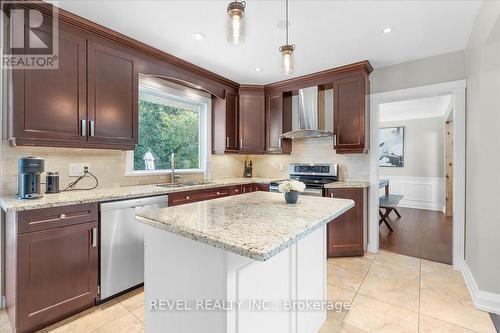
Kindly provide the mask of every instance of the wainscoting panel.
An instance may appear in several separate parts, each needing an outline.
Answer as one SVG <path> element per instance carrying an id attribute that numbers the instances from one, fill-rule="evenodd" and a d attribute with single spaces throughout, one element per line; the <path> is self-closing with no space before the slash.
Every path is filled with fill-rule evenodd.
<path id="1" fill-rule="evenodd" d="M 390 194 L 399 194 L 404 196 L 399 205 L 403 207 L 440 211 L 444 211 L 445 207 L 445 178 L 433 177 L 413 177 L 391 176 L 380 176 L 381 179 L 388 179 L 390 182 Z M 384 189 L 380 189 L 380 195 L 384 194 Z"/>

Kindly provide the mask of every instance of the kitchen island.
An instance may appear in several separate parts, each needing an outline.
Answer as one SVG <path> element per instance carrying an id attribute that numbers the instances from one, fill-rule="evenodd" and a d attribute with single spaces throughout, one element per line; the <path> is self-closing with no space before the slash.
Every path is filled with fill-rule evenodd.
<path id="1" fill-rule="evenodd" d="M 214 333 L 229 332 L 248 333 L 283 332 L 316 333 L 326 318 L 325 298 L 326 294 L 326 224 L 354 206 L 353 200 L 335 199 L 301 196 L 297 204 L 287 206 L 281 193 L 255 192 L 246 194 L 138 213 L 136 220 L 145 224 L 145 309 L 146 331 L 151 332 L 199 332 Z M 311 304 L 317 308 L 311 309 Z"/>

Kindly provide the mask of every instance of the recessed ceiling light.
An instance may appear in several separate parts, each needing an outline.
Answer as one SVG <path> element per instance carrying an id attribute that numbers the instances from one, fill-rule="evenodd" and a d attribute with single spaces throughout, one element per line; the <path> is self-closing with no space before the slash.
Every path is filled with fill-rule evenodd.
<path id="1" fill-rule="evenodd" d="M 263 70 L 262 69 L 261 67 L 257 67 L 256 66 L 255 71 L 259 72 Z"/>
<path id="2" fill-rule="evenodd" d="M 195 40 L 201 40 L 205 38 L 205 35 L 202 33 L 197 32 L 192 34 L 192 39 Z"/>
<path id="3" fill-rule="evenodd" d="M 393 30 L 394 29 L 390 27 L 386 27 L 381 31 L 385 34 L 388 34 L 392 32 Z"/>

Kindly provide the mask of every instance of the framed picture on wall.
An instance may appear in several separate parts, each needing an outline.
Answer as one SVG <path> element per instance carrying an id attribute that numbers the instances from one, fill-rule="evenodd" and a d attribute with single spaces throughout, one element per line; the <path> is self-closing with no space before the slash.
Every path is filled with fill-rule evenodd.
<path id="1" fill-rule="evenodd" d="M 403 125 L 398 127 L 392 127 L 380 128 L 379 136 L 380 140 L 379 143 L 379 166 L 384 167 L 404 167 L 404 129 Z"/>

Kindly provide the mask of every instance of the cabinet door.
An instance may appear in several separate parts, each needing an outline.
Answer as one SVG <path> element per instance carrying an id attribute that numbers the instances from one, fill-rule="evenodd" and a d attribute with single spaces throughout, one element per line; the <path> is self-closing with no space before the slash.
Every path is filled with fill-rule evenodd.
<path id="1" fill-rule="evenodd" d="M 271 152 L 279 152 L 281 149 L 281 144 L 282 144 L 280 136 L 282 133 L 282 126 L 283 122 L 282 115 L 283 115 L 282 108 L 282 97 L 281 93 L 272 95 L 266 97 L 266 151 Z"/>
<path id="2" fill-rule="evenodd" d="M 39 329 L 79 311 L 94 305 L 97 294 L 98 278 L 98 251 L 96 235 L 98 223 L 98 221 L 18 235 L 18 258 L 23 259 L 18 261 L 17 291 L 18 295 L 17 309 L 18 325 L 17 329 L 24 332 Z"/>
<path id="3" fill-rule="evenodd" d="M 226 99 L 221 99 L 214 96 L 212 99 L 213 112 L 212 113 L 212 149 L 214 153 L 233 152 L 237 152 L 239 148 L 238 131 L 238 114 L 237 95 L 226 91 Z"/>
<path id="4" fill-rule="evenodd" d="M 85 130 L 86 108 L 86 38 L 76 30 L 71 28 L 59 22 L 59 36 L 58 69 L 12 70 L 13 107 L 10 111 L 11 130 L 9 136 L 10 144 L 25 145 L 54 146 L 82 146 L 86 140 Z M 38 29 L 37 36 L 47 43 L 52 37 L 52 32 L 50 28 L 43 25 Z"/>
<path id="5" fill-rule="evenodd" d="M 281 139 L 279 136 L 290 129 L 285 130 L 285 114 L 283 108 L 283 97 L 281 92 L 267 96 L 266 97 L 266 152 L 277 153 L 291 153 L 291 141 L 288 139 Z"/>
<path id="6" fill-rule="evenodd" d="M 98 147 L 114 147 L 122 149 L 133 149 L 137 141 L 138 103 L 138 66 L 134 56 L 129 51 L 116 46 L 89 40 L 88 45 L 88 93 L 89 143 Z"/>
<path id="7" fill-rule="evenodd" d="M 168 195 L 168 206 L 173 206 L 185 204 L 195 202 L 208 200 L 215 199 L 221 197 L 230 196 L 230 191 L 229 187 L 218 187 L 220 188 L 215 188 L 200 190 L 184 191 L 182 192 L 172 193 Z"/>
<path id="8" fill-rule="evenodd" d="M 364 245 L 364 190 L 360 188 L 354 188 L 350 189 L 333 189 L 328 191 L 328 196 L 335 198 L 350 199 L 355 201 L 355 206 L 329 223 L 328 226 L 327 240 L 328 246 L 327 251 L 329 257 L 348 256 L 361 256 L 365 254 Z"/>
<path id="9" fill-rule="evenodd" d="M 238 139 L 238 105 L 237 94 L 227 93 L 225 102 L 226 110 L 225 128 L 226 130 L 226 151 L 237 151 L 239 146 Z"/>
<path id="10" fill-rule="evenodd" d="M 334 95 L 334 134 L 336 135 L 335 148 L 338 153 L 366 153 L 368 147 L 367 143 L 368 137 L 366 130 L 369 128 L 366 98 L 367 98 L 368 80 L 367 75 L 363 73 L 355 73 L 335 78 L 333 83 Z"/>
<path id="11" fill-rule="evenodd" d="M 239 104 L 239 121 L 240 151 L 245 152 L 249 152 L 260 153 L 265 151 L 265 106 L 264 89 L 258 89 L 254 90 L 248 89 L 240 89 Z"/>

